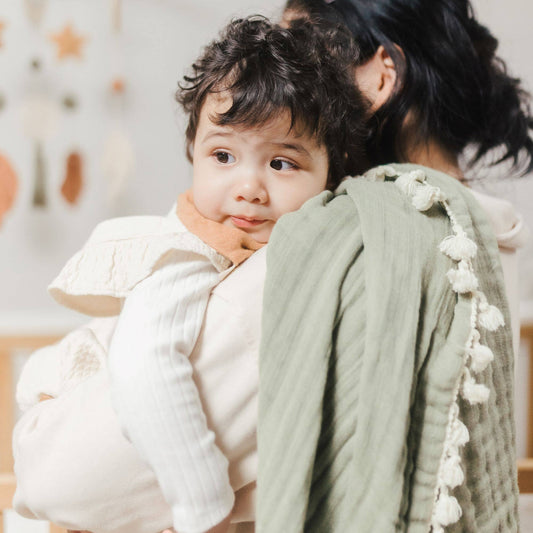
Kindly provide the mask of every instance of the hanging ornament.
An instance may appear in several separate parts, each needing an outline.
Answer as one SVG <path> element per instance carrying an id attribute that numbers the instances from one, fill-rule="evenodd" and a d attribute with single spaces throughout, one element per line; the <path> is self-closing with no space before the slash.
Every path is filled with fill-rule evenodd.
<path id="1" fill-rule="evenodd" d="M 31 69 L 32 69 L 35 71 L 39 71 L 41 68 L 41 61 L 39 58 L 35 57 L 31 59 L 30 65 Z"/>
<path id="2" fill-rule="evenodd" d="M 122 4 L 121 0 L 111 0 L 111 11 L 112 25 L 115 32 L 120 32 L 122 23 Z"/>
<path id="3" fill-rule="evenodd" d="M 35 145 L 34 154 L 35 176 L 33 196 L 33 203 L 34 207 L 46 207 L 47 202 L 46 191 L 46 169 L 43 150 L 42 143 L 38 142 Z"/>
<path id="4" fill-rule="evenodd" d="M 105 142 L 102 164 L 102 169 L 108 181 L 108 197 L 111 202 L 115 201 L 125 187 L 128 179 L 134 171 L 135 161 L 134 151 L 131 142 L 125 132 L 121 129 L 116 129 L 110 134 Z"/>
<path id="5" fill-rule="evenodd" d="M 26 12 L 28 18 L 32 24 L 36 27 L 40 26 L 43 18 L 46 7 L 48 3 L 48 0 L 24 0 L 25 4 Z"/>
<path id="6" fill-rule="evenodd" d="M 0 46 L 1 48 L 4 44 L 3 39 L 3 31 L 5 30 L 6 24 L 4 21 L 0 20 Z"/>
<path id="7" fill-rule="evenodd" d="M 11 208 L 15 199 L 18 187 L 18 180 L 15 171 L 6 157 L 0 154 L 0 224 L 3 217 Z"/>
<path id="8" fill-rule="evenodd" d="M 116 94 L 120 94 L 124 93 L 125 89 L 125 83 L 124 79 L 120 77 L 117 77 L 112 80 L 111 85 L 111 91 Z"/>
<path id="9" fill-rule="evenodd" d="M 82 58 L 82 48 L 87 38 L 82 36 L 74 31 L 71 24 L 67 24 L 62 30 L 51 35 L 49 39 L 57 45 L 57 59 L 62 60 L 71 56 L 80 59 Z"/>
<path id="10" fill-rule="evenodd" d="M 61 194 L 69 204 L 76 204 L 79 197 L 83 186 L 82 165 L 82 156 L 77 152 L 71 152 L 67 158 L 65 178 L 61 188 Z"/>
<path id="11" fill-rule="evenodd" d="M 34 141 L 34 167 L 35 171 L 33 201 L 33 205 L 37 207 L 44 207 L 46 203 L 46 164 L 44 154 L 44 142 L 54 134 L 57 127 L 59 116 L 58 107 L 53 100 L 49 99 L 43 94 L 38 94 L 29 96 L 22 104 L 21 113 L 23 127 L 25 134 Z"/>
<path id="12" fill-rule="evenodd" d="M 78 102 L 76 97 L 75 96 L 71 94 L 66 94 L 62 99 L 62 104 L 64 108 L 70 111 L 76 110 L 78 106 Z"/>

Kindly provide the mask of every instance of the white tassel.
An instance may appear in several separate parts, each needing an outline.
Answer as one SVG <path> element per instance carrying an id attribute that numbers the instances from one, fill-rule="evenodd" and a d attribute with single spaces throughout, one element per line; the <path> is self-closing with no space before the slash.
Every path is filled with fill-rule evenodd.
<path id="1" fill-rule="evenodd" d="M 440 525 L 436 523 L 432 524 L 432 529 L 431 533 L 445 533 L 444 528 Z"/>
<path id="2" fill-rule="evenodd" d="M 456 447 L 460 447 L 465 445 L 469 442 L 470 438 L 468 430 L 465 424 L 458 418 L 454 420 L 451 430 L 450 440 Z"/>
<path id="3" fill-rule="evenodd" d="M 414 194 L 412 198 L 412 202 L 415 208 L 420 211 L 425 211 L 432 207 L 434 203 L 445 199 L 438 187 L 427 185 L 418 187 Z"/>
<path id="4" fill-rule="evenodd" d="M 434 512 L 435 518 L 440 525 L 445 526 L 455 523 L 461 518 L 462 514 L 461 508 L 456 498 L 447 494 L 441 493 L 436 504 Z"/>
<path id="5" fill-rule="evenodd" d="M 371 169 L 364 174 L 365 178 L 370 181 L 383 181 L 387 177 L 393 177 L 398 174 L 394 168 L 390 166 L 384 165 Z"/>
<path id="6" fill-rule="evenodd" d="M 421 170 L 416 170 L 409 173 L 400 175 L 395 181 L 395 185 L 403 192 L 409 196 L 413 196 L 421 184 L 425 182 L 426 178 L 425 174 Z"/>
<path id="7" fill-rule="evenodd" d="M 451 284 L 454 291 L 461 294 L 475 291 L 478 286 L 478 280 L 467 261 L 461 261 L 459 264 L 457 269 L 450 269 L 447 274 L 447 276 Z"/>
<path id="8" fill-rule="evenodd" d="M 486 369 L 489 364 L 493 361 L 494 355 L 492 351 L 488 346 L 477 343 L 468 351 L 471 358 L 471 367 L 473 371 L 477 373 L 481 372 Z"/>
<path id="9" fill-rule="evenodd" d="M 449 257 L 457 261 L 472 259 L 477 254 L 477 247 L 476 243 L 469 239 L 464 231 L 460 231 L 457 235 L 447 236 L 441 243 L 439 248 L 441 252 L 445 254 Z"/>
<path id="10" fill-rule="evenodd" d="M 465 377 L 462 388 L 462 395 L 469 403 L 474 404 L 485 403 L 489 399 L 490 391 L 485 385 L 476 383 L 467 370 L 467 377 Z"/>
<path id="11" fill-rule="evenodd" d="M 461 461 L 459 455 L 454 455 L 447 458 L 444 462 L 441 472 L 441 477 L 444 483 L 450 488 L 454 488 L 460 485 L 464 482 L 464 474 L 461 465 Z"/>
<path id="12" fill-rule="evenodd" d="M 483 327 L 489 331 L 494 331 L 505 324 L 503 316 L 501 312 L 497 307 L 493 305 L 489 305 L 484 302 L 480 304 L 478 317 L 479 325 Z"/>
<path id="13" fill-rule="evenodd" d="M 421 183 L 425 183 L 427 178 L 426 177 L 425 172 L 422 170 L 418 169 L 416 170 L 410 171 L 408 174 L 411 178 L 416 180 Z"/>

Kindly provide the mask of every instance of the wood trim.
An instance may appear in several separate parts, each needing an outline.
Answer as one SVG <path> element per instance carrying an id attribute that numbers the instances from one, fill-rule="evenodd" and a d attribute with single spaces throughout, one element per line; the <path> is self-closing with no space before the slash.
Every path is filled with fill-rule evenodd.
<path id="1" fill-rule="evenodd" d="M 53 524 L 50 524 L 49 529 L 49 533 L 67 533 L 67 530 Z"/>
<path id="2" fill-rule="evenodd" d="M 0 474 L 0 511 L 6 509 L 10 509 L 12 506 L 12 501 L 15 490 L 16 482 L 14 474 Z"/>
<path id="3" fill-rule="evenodd" d="M 529 322 L 521 325 L 520 338 L 528 342 L 529 368 L 528 374 L 529 374 L 527 395 L 528 399 L 527 418 L 527 436 L 526 453 L 527 457 L 533 457 L 533 322 Z"/>
<path id="4" fill-rule="evenodd" d="M 533 493 L 533 458 L 526 458 L 524 459 L 520 459 L 517 461 L 518 469 L 518 481 L 519 489 L 520 493 Z"/>

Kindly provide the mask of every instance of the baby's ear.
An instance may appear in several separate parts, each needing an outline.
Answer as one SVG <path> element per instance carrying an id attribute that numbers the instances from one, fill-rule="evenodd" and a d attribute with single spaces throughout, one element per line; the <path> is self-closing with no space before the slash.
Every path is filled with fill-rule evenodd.
<path id="1" fill-rule="evenodd" d="M 193 163 L 194 143 L 195 142 L 187 142 L 186 149 L 186 156 L 188 160 L 191 164 Z"/>

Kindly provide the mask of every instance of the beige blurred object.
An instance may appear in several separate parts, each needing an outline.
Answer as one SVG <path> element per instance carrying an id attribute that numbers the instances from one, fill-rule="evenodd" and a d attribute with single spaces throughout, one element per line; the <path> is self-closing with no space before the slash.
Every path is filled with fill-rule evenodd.
<path id="1" fill-rule="evenodd" d="M 77 152 L 73 152 L 68 155 L 66 166 L 66 174 L 61 189 L 61 194 L 68 203 L 73 204 L 77 203 L 83 186 L 82 161 L 81 155 Z"/>
<path id="2" fill-rule="evenodd" d="M 18 181 L 16 173 L 7 158 L 0 154 L 0 224 L 5 213 L 9 211 L 13 205 L 18 189 Z"/>
<path id="3" fill-rule="evenodd" d="M 107 198 L 110 203 L 114 203 L 120 196 L 125 189 L 129 180 L 133 174 L 135 169 L 135 154 L 133 145 L 125 129 L 118 124 L 108 135 L 104 143 L 101 167 L 108 184 L 107 189 Z"/>
<path id="4" fill-rule="evenodd" d="M 114 31 L 118 33 L 121 31 L 122 23 L 122 0 L 111 0 L 112 24 Z"/>
<path id="5" fill-rule="evenodd" d="M 11 436 L 14 424 L 14 390 L 12 360 L 11 356 L 14 351 L 20 349 L 34 350 L 58 341 L 62 336 L 37 334 L 39 335 L 14 335 L 0 336 L 0 533 L 4 533 L 3 518 L 3 511 L 12 507 L 12 501 L 15 490 L 16 482 L 13 472 L 13 461 L 11 445 Z M 49 533 L 65 533 L 66 530 L 50 523 Z"/>
<path id="6" fill-rule="evenodd" d="M 5 29 L 6 25 L 4 21 L 0 20 L 0 47 L 2 47 L 4 43 L 2 37 L 3 39 L 3 32 Z"/>
<path id="7" fill-rule="evenodd" d="M 34 26 L 39 27 L 42 21 L 46 7 L 48 3 L 48 0 L 24 0 L 26 12 L 28 18 Z"/>

